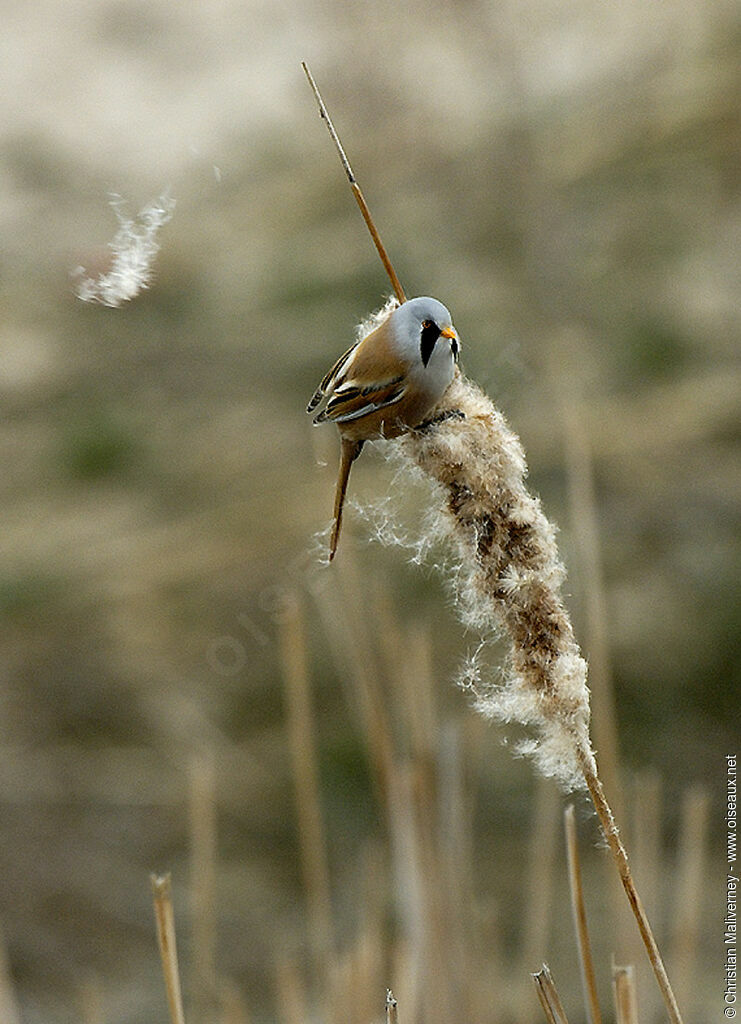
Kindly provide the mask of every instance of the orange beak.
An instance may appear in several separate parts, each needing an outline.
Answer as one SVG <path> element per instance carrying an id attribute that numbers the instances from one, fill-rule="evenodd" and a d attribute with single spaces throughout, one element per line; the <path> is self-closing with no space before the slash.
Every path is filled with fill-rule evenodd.
<path id="1" fill-rule="evenodd" d="M 446 327 L 440 330 L 441 336 L 451 339 L 458 337 L 455 331 L 452 327 Z"/>

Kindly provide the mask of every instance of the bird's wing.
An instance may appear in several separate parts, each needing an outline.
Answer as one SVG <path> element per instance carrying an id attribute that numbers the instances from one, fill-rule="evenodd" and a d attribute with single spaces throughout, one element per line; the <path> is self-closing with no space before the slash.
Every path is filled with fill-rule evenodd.
<path id="1" fill-rule="evenodd" d="M 340 422 L 356 418 L 398 401 L 405 390 L 400 385 L 406 365 L 400 365 L 399 357 L 391 343 L 390 320 L 387 319 L 343 354 L 326 374 L 308 405 L 307 412 L 312 412 L 326 399 L 326 406 L 315 418 L 315 423 L 330 419 Z"/>
<path id="2" fill-rule="evenodd" d="M 407 389 L 403 376 L 399 375 L 389 380 L 373 384 L 364 384 L 353 378 L 333 389 L 332 396 L 325 407 L 314 419 L 315 424 L 330 420 L 338 423 L 349 422 L 395 404 L 401 400 Z"/>
<path id="3" fill-rule="evenodd" d="M 333 365 L 322 380 L 307 406 L 307 413 L 311 413 L 321 402 L 327 395 L 335 381 L 340 378 L 347 365 L 358 346 L 359 342 L 355 342 Z"/>

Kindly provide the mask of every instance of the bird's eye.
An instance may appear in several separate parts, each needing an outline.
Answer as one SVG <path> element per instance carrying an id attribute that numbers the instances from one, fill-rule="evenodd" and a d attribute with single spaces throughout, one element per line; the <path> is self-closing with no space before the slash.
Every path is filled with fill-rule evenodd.
<path id="1" fill-rule="evenodd" d="M 420 343 L 420 353 L 423 364 L 426 368 L 430 359 L 436 343 L 440 335 L 441 331 L 437 324 L 430 320 L 425 320 L 422 324 Z"/>

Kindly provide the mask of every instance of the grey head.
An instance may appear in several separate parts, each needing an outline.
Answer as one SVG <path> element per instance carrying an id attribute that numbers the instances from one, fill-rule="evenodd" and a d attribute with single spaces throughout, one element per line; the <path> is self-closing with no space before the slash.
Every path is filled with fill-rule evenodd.
<path id="1" fill-rule="evenodd" d="M 459 352 L 459 339 L 453 327 L 451 314 L 442 303 L 431 297 L 424 296 L 408 300 L 396 309 L 393 314 L 393 323 L 397 342 L 403 355 L 412 362 L 420 358 L 424 367 L 428 368 L 434 354 L 436 363 L 444 358 L 446 362 L 453 363 L 457 361 Z"/>

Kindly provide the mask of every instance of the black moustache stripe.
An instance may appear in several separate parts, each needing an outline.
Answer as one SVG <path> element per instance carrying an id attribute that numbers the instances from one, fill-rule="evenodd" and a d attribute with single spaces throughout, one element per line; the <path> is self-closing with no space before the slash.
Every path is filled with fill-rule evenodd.
<path id="1" fill-rule="evenodd" d="M 437 341 L 440 336 L 440 329 L 437 324 L 431 321 L 425 321 L 422 326 L 420 345 L 420 353 L 423 364 L 426 368 L 428 364 Z"/>

